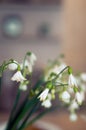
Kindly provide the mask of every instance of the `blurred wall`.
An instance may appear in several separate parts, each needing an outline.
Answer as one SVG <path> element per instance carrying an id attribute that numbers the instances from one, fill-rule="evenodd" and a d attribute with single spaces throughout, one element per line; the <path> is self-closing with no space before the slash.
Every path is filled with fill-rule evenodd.
<path id="1" fill-rule="evenodd" d="M 6 59 L 8 59 L 12 57 L 20 61 L 23 56 L 28 50 L 32 51 L 36 54 L 38 58 L 38 62 L 43 64 L 47 63 L 48 59 L 53 59 L 57 57 L 60 52 L 61 46 L 60 38 L 61 22 L 61 10 L 57 6 L 47 7 L 31 7 L 20 5 L 15 5 L 11 6 L 7 5 L 4 5 L 0 7 L 0 29 L 1 27 L 0 34 L 0 62 L 1 62 Z M 20 16 L 23 22 L 23 29 L 22 34 L 20 37 L 16 38 L 8 38 L 3 35 L 2 30 L 2 22 L 4 17 L 10 14 L 12 14 L 10 15 L 16 14 Z M 49 25 L 49 31 L 47 35 L 48 36 L 41 36 L 39 29 L 42 24 L 46 24 Z"/>
<path id="2" fill-rule="evenodd" d="M 61 10 L 57 6 L 47 7 L 41 6 L 43 7 L 32 7 L 24 5 L 2 5 L 4 6 L 0 6 L 0 64 L 1 64 L 3 60 L 7 60 L 8 59 L 13 58 L 18 61 L 21 62 L 24 55 L 27 51 L 32 51 L 36 54 L 38 59 L 37 61 L 36 72 L 33 78 L 33 80 L 34 78 L 36 81 L 40 74 L 39 70 L 40 70 L 44 67 L 48 60 L 49 59 L 54 59 L 60 54 L 61 50 L 60 31 L 61 33 Z M 6 71 L 3 76 L 2 85 L 3 89 L 2 94 L 0 100 L 1 104 L 0 109 L 3 110 L 10 110 L 12 106 L 13 100 L 15 96 L 17 87 L 11 87 L 16 85 L 10 81 L 10 79 L 13 74 L 8 71 Z M 17 15 L 17 16 L 21 17 L 21 21 L 23 22 L 23 29 L 20 36 L 18 37 L 7 37 L 3 32 L 4 25 L 3 22 L 7 23 L 6 22 L 6 18 L 4 21 L 3 19 L 8 16 L 9 18 L 9 15 L 13 16 Z M 12 26 L 13 29 L 16 26 Z M 8 31 L 9 33 L 9 28 Z M 41 31 L 42 28 L 42 33 Z M 8 88 L 7 90 L 5 89 Z M 3 97 L 4 95 L 4 99 Z"/>
<path id="3" fill-rule="evenodd" d="M 63 46 L 63 52 L 64 52 L 66 56 L 66 60 L 75 70 L 86 71 L 86 0 L 65 0 L 64 3 L 64 31 L 63 38 L 64 36 L 63 44 L 64 48 Z"/>

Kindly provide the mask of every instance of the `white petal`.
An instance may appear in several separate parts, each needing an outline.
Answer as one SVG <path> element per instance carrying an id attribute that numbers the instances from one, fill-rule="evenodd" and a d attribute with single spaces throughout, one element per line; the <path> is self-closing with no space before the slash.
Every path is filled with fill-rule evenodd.
<path id="1" fill-rule="evenodd" d="M 76 121 L 78 117 L 77 116 L 75 113 L 71 113 L 70 116 L 70 120 L 72 121 Z"/>
<path id="2" fill-rule="evenodd" d="M 70 101 L 70 94 L 66 91 L 64 91 L 61 96 L 62 100 L 63 101 L 67 103 L 71 102 Z"/>
<path id="3" fill-rule="evenodd" d="M 51 101 L 47 99 L 48 100 L 46 100 L 42 102 L 42 106 L 44 106 L 46 108 L 50 108 L 52 106 Z"/>
<path id="4" fill-rule="evenodd" d="M 29 72 L 32 72 L 33 68 L 32 70 L 32 66 L 29 62 L 28 67 Z"/>
<path id="5" fill-rule="evenodd" d="M 29 61 L 28 63 L 28 59 L 27 61 L 26 59 L 25 64 L 24 66 L 27 67 L 29 72 L 32 72 L 32 65 Z M 21 65 L 21 69 L 23 69 L 23 65 L 22 63 Z"/>
<path id="6" fill-rule="evenodd" d="M 30 57 L 30 61 L 31 65 L 34 65 L 34 63 L 37 59 L 34 53 L 31 53 Z"/>
<path id="7" fill-rule="evenodd" d="M 77 81 L 75 77 L 71 74 L 70 73 L 68 82 L 69 86 L 73 87 L 71 86 L 76 86 L 77 88 Z"/>
<path id="8" fill-rule="evenodd" d="M 22 85 L 18 88 L 24 91 L 28 90 L 27 89 L 27 86 L 26 85 Z"/>
<path id="9" fill-rule="evenodd" d="M 84 93 L 80 92 L 82 93 L 77 92 L 75 95 L 75 97 L 79 105 L 80 104 L 81 105 L 85 97 L 84 98 Z"/>
<path id="10" fill-rule="evenodd" d="M 26 80 L 23 76 L 20 71 L 17 71 L 13 76 L 11 79 L 12 81 L 23 82 L 25 80 Z"/>
<path id="11" fill-rule="evenodd" d="M 81 75 L 81 79 L 85 82 L 86 82 L 86 73 L 82 73 Z"/>
<path id="12" fill-rule="evenodd" d="M 39 95 L 38 99 L 39 97 L 40 101 L 44 101 L 48 95 L 49 89 L 47 88 Z"/>
<path id="13" fill-rule="evenodd" d="M 13 63 L 9 64 L 8 66 L 9 70 L 16 70 L 18 66 L 19 65 L 15 64 L 18 63 L 16 61 L 13 62 L 16 62 L 16 63 Z"/>
<path id="14" fill-rule="evenodd" d="M 70 105 L 69 108 L 70 111 L 72 111 L 79 108 L 79 106 L 75 100 L 73 100 Z"/>

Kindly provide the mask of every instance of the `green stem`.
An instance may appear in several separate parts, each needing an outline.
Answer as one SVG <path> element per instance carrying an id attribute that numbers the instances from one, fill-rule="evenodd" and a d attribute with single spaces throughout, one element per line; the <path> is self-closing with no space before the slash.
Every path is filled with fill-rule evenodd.
<path id="1" fill-rule="evenodd" d="M 1 90 L 2 86 L 1 88 L 2 84 L 2 77 L 0 77 L 0 96 L 1 94 Z"/>
<path id="2" fill-rule="evenodd" d="M 6 130 L 9 130 L 11 123 L 12 120 L 14 116 L 16 110 L 17 104 L 18 104 L 21 92 L 18 88 L 18 90 L 17 95 L 13 106 L 12 110 L 10 114 L 9 120 L 7 125 Z"/>
<path id="3" fill-rule="evenodd" d="M 60 86 L 68 86 L 68 83 L 62 84 L 64 83 L 59 82 L 55 82 L 54 84 L 53 82 L 53 85 Z M 57 85 L 57 83 L 58 83 L 58 84 Z"/>
<path id="4" fill-rule="evenodd" d="M 35 103 L 33 107 L 28 114 L 22 123 L 19 129 L 18 127 L 18 130 L 23 130 L 25 126 L 25 125 L 28 120 L 34 113 L 34 111 L 35 113 L 37 109 L 39 105 L 38 106 L 39 102 L 38 101 L 36 102 Z"/>
<path id="5" fill-rule="evenodd" d="M 15 120 L 12 121 L 11 129 L 12 128 L 11 130 L 15 130 L 15 129 L 18 124 L 22 119 L 24 116 L 25 118 L 25 114 L 33 107 L 35 102 L 37 103 L 38 102 L 38 98 L 37 98 L 41 92 L 38 94 L 25 104 L 25 105 L 23 109 L 20 113 L 20 114 L 16 116 L 17 117 L 13 119 Z"/>
<path id="6" fill-rule="evenodd" d="M 70 67 L 68 66 L 66 66 L 63 70 L 59 72 L 60 73 L 56 75 L 56 77 L 51 81 L 55 81 L 59 76 L 60 75 L 67 69 Z"/>
<path id="7" fill-rule="evenodd" d="M 23 72 L 23 76 L 25 76 L 24 68 L 25 64 L 25 59 L 26 61 L 27 54 L 26 54 L 23 61 L 23 70 L 22 68 Z"/>
<path id="8" fill-rule="evenodd" d="M 29 126 L 42 117 L 46 114 L 47 114 L 52 111 L 56 109 L 58 106 L 56 106 L 49 109 L 45 110 L 44 111 L 40 113 L 35 117 L 27 123 L 28 122 L 25 123 L 23 128 L 23 129 L 20 129 L 18 130 L 22 130 L 25 128 L 27 128 Z"/>
<path id="9" fill-rule="evenodd" d="M 14 63 L 18 66 L 18 70 L 20 70 L 20 65 L 16 62 L 12 60 L 8 60 L 10 61 L 4 64 L 3 62 L 3 71 L 5 70 L 5 66 L 6 68 L 9 64 Z"/>

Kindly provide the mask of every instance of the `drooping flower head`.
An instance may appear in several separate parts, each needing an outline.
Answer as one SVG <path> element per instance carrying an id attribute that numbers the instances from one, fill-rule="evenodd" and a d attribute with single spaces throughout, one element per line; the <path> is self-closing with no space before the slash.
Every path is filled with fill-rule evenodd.
<path id="1" fill-rule="evenodd" d="M 34 53 L 31 53 L 30 55 L 30 59 L 29 57 L 31 65 L 33 66 L 35 61 L 37 60 L 37 59 Z"/>
<path id="2" fill-rule="evenodd" d="M 81 75 L 81 79 L 85 82 L 86 82 L 86 73 L 82 73 Z"/>
<path id="3" fill-rule="evenodd" d="M 75 97 L 76 100 L 79 105 L 81 105 L 85 98 L 85 96 L 83 92 L 76 92 Z"/>
<path id="4" fill-rule="evenodd" d="M 63 91 L 65 92 L 62 92 L 61 97 L 62 101 L 66 103 L 69 103 L 70 101 L 70 95 L 67 91 Z"/>
<path id="5" fill-rule="evenodd" d="M 69 76 L 68 85 L 71 87 L 75 87 L 73 86 L 77 87 L 78 85 L 77 86 L 77 81 L 75 77 L 71 74 Z"/>
<path id="6" fill-rule="evenodd" d="M 17 61 L 13 61 L 14 63 L 9 64 L 8 67 L 9 70 L 13 70 L 13 71 L 17 69 L 18 65 L 17 66 L 18 62 Z"/>
<path id="7" fill-rule="evenodd" d="M 79 106 L 76 100 L 74 100 L 70 103 L 69 108 L 69 109 L 71 112 L 74 111 L 79 108 Z"/>
<path id="8" fill-rule="evenodd" d="M 38 99 L 39 97 L 40 101 L 43 101 L 47 98 L 49 90 L 47 87 L 39 96 Z"/>
<path id="9" fill-rule="evenodd" d="M 24 68 L 25 67 L 27 67 L 29 72 L 31 73 L 33 69 L 31 63 L 27 60 L 25 60 Z M 23 62 L 21 65 L 21 69 L 23 69 Z"/>
<path id="10" fill-rule="evenodd" d="M 13 81 L 22 82 L 26 80 L 25 78 L 20 71 L 18 71 L 12 76 L 11 80 Z"/>
<path id="11" fill-rule="evenodd" d="M 75 121 L 76 121 L 78 117 L 77 117 L 76 113 L 71 113 L 70 116 L 70 120 L 74 122 Z"/>
<path id="12" fill-rule="evenodd" d="M 20 85 L 19 88 L 20 90 L 25 91 L 27 90 L 27 85 L 23 84 L 24 85 Z"/>
<path id="13" fill-rule="evenodd" d="M 43 101 L 41 105 L 45 107 L 46 108 L 50 108 L 52 105 L 50 100 L 49 99 L 45 99 L 47 100 Z"/>

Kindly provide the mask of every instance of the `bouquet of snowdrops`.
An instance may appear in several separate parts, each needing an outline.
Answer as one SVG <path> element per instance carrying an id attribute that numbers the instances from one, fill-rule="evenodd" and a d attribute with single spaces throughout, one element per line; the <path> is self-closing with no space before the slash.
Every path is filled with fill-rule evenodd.
<path id="1" fill-rule="evenodd" d="M 28 126 L 32 124 L 38 119 L 49 112 L 50 112 L 59 107 L 58 104 L 58 102 L 56 105 L 52 105 L 52 100 L 56 100 L 56 95 L 57 95 L 62 104 L 67 106 L 67 107 L 70 112 L 70 119 L 74 121 L 75 119 L 76 121 L 77 117 L 76 111 L 83 103 L 85 99 L 85 95 L 86 89 L 85 87 L 86 83 L 86 74 L 84 73 L 74 76 L 72 72 L 72 68 L 64 63 L 63 60 L 59 59 L 52 62 L 50 64 L 45 70 L 43 74 L 39 79 L 36 84 L 32 87 L 29 87 L 28 89 L 28 85 L 31 86 L 31 81 L 33 70 L 34 63 L 36 60 L 37 59 L 34 53 L 30 52 L 27 52 L 21 64 L 16 61 L 12 59 L 8 60 L 9 61 L 4 61 L 0 67 L 0 77 L 2 77 L 3 73 L 6 69 L 9 69 L 10 71 L 14 71 L 14 73 L 11 79 L 13 81 L 18 82 L 17 86 L 18 88 L 15 101 L 11 111 L 7 125 L 5 130 L 23 130 Z M 24 100 L 21 104 L 22 105 L 18 106 L 21 96 L 21 93 L 25 91 L 28 91 Z M 40 111 L 40 107 L 43 107 L 42 111 Z"/>

